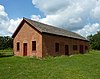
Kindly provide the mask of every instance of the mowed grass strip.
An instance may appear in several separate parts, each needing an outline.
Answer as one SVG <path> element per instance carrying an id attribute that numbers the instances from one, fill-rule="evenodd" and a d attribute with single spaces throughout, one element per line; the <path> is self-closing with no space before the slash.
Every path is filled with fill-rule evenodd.
<path id="1" fill-rule="evenodd" d="M 6 57 L 13 56 L 13 50 L 11 49 L 7 49 L 5 50 L 0 50 L 0 57 Z"/>
<path id="2" fill-rule="evenodd" d="M 68 56 L 53 57 L 49 57 L 41 59 L 37 59 L 33 57 L 18 57 L 14 56 L 8 57 L 4 57 L 0 58 L 0 79 L 100 79 L 100 51 L 92 51 L 88 53 L 83 55 L 72 55 L 68 57 Z"/>

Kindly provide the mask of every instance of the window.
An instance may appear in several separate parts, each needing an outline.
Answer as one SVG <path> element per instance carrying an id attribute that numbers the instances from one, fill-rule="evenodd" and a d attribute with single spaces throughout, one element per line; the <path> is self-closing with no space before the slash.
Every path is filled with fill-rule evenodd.
<path id="1" fill-rule="evenodd" d="M 59 43 L 55 43 L 55 52 L 59 52 Z"/>
<path id="2" fill-rule="evenodd" d="M 84 54 L 84 46 L 82 45 L 80 45 L 79 48 L 80 53 L 83 54 Z"/>
<path id="3" fill-rule="evenodd" d="M 85 46 L 85 50 L 88 50 L 88 46 Z"/>
<path id="4" fill-rule="evenodd" d="M 20 44 L 21 43 L 17 42 L 17 51 L 21 50 L 20 49 Z"/>
<path id="5" fill-rule="evenodd" d="M 73 50 L 77 50 L 77 45 L 73 45 Z"/>
<path id="6" fill-rule="evenodd" d="M 65 55 L 69 55 L 69 46 L 67 45 L 65 45 Z"/>
<path id="7" fill-rule="evenodd" d="M 32 41 L 32 51 L 35 51 L 36 49 L 36 41 Z"/>

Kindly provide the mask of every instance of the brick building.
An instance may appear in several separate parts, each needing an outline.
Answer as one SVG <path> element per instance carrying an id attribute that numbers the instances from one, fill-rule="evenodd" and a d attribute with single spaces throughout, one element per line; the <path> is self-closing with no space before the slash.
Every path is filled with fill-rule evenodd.
<path id="1" fill-rule="evenodd" d="M 73 32 L 70 32 L 70 31 L 55 27 L 45 24 L 35 21 L 25 18 L 23 18 L 23 19 L 14 33 L 12 37 L 13 37 L 13 43 L 14 49 L 13 47 L 14 53 L 14 55 L 17 56 L 30 56 L 43 57 L 49 55 L 53 56 L 62 55 L 68 55 L 81 53 L 83 54 L 88 51 L 88 49 L 89 43 L 87 39 L 81 36 L 80 35 Z"/>

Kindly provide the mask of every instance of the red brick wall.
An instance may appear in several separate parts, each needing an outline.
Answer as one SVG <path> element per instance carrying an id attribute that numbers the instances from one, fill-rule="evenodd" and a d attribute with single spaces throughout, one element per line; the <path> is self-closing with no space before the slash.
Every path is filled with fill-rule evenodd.
<path id="1" fill-rule="evenodd" d="M 83 45 L 84 47 L 84 51 L 83 49 L 84 53 L 86 52 L 85 47 L 86 46 L 90 45 L 88 43 L 88 42 L 80 40 L 69 38 L 56 36 L 52 35 L 44 34 L 42 35 L 43 39 L 42 40 L 43 44 L 42 42 L 43 46 L 42 45 L 43 49 L 42 47 L 43 51 L 43 56 L 48 55 L 54 55 L 52 56 L 60 55 L 64 55 L 65 53 L 65 47 L 63 46 L 68 45 L 69 47 L 69 53 L 71 54 L 75 54 L 79 53 L 79 45 Z M 55 51 L 55 43 L 59 43 L 60 49 L 58 53 L 56 52 Z M 73 45 L 77 45 L 78 46 L 78 50 L 77 51 L 73 51 Z"/>
<path id="2" fill-rule="evenodd" d="M 42 34 L 42 35 L 31 27 L 26 23 L 24 21 L 24 24 L 23 24 L 21 29 L 19 31 L 15 37 L 13 42 L 14 46 L 14 54 L 17 56 L 23 56 L 23 43 L 27 43 L 27 56 L 33 56 L 40 57 L 48 55 L 56 56 L 57 55 L 65 55 L 65 45 L 68 45 L 69 47 L 69 54 L 75 54 L 79 53 L 79 45 L 83 45 L 84 47 L 83 53 L 84 52 L 86 52 L 85 47 L 86 46 L 90 45 L 88 43 L 88 42 L 80 40 L 69 38 L 65 37 L 61 37 L 47 34 Z M 55 43 L 59 43 L 60 47 L 60 48 L 59 52 L 55 52 Z M 32 41 L 36 41 L 36 51 L 32 51 Z M 78 46 L 78 50 L 77 51 L 73 51 L 73 45 L 77 45 Z M 20 42 L 20 49 L 18 52 L 17 49 L 17 42 Z"/>
<path id="3" fill-rule="evenodd" d="M 27 56 L 33 56 L 42 57 L 42 38 L 41 34 L 32 28 L 30 27 L 29 26 L 27 23 L 24 23 L 22 26 L 22 27 L 15 37 L 13 42 L 14 44 L 14 49 L 13 47 L 14 51 L 14 54 L 17 56 L 23 56 L 23 43 L 27 43 Z M 32 51 L 32 41 L 36 41 L 36 51 Z M 17 49 L 17 42 L 20 42 L 20 49 L 18 52 Z"/>

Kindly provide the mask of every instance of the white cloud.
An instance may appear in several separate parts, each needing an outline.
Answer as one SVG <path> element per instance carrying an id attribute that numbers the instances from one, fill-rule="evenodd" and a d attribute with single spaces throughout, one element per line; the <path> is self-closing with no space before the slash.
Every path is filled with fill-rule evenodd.
<path id="1" fill-rule="evenodd" d="M 83 20 L 80 18 L 78 18 L 74 19 L 76 18 L 71 18 L 70 20 L 69 18 L 69 23 L 71 24 L 78 23 Z"/>
<path id="2" fill-rule="evenodd" d="M 22 20 L 23 19 L 17 18 L 16 20 L 12 19 L 11 18 L 9 24 L 10 22 L 10 24 L 7 30 L 8 30 L 8 32 L 12 33 L 10 34 L 14 33 L 14 32 L 19 24 Z"/>
<path id="3" fill-rule="evenodd" d="M 70 2 L 69 0 L 63 0 L 65 1 L 57 0 L 49 0 L 51 1 L 45 0 L 32 0 L 33 5 L 36 5 L 37 9 L 38 8 L 46 14 L 58 13 L 57 12 L 57 11 L 62 10 L 68 6 Z"/>
<path id="4" fill-rule="evenodd" d="M 15 30 L 19 23 L 20 23 L 21 19 L 19 18 L 15 20 L 13 19 L 9 19 L 8 15 L 5 11 L 4 6 L 0 5 L 0 36 L 5 35 L 10 35 L 10 37 Z"/>
<path id="5" fill-rule="evenodd" d="M 94 19 L 100 19 L 100 5 L 96 7 L 91 11 L 93 12 L 92 15 Z"/>
<path id="6" fill-rule="evenodd" d="M 72 31 L 74 31 L 81 34 L 81 35 L 86 36 L 92 33 L 93 34 L 98 30 L 100 29 L 99 26 L 100 28 L 100 0 L 49 0 L 51 1 L 45 0 L 32 0 L 33 5 L 34 5 L 42 11 L 46 17 L 42 18 L 41 17 L 40 15 L 31 15 L 31 19 L 45 23 L 50 24 L 55 26 L 65 28 L 63 29 L 68 29 Z M 11 35 L 15 30 L 18 25 L 22 19 L 23 18 L 18 18 L 14 20 L 15 19 L 9 19 L 8 15 L 5 11 L 3 6 L 1 4 L 0 7 L 0 35 Z"/>
<path id="7" fill-rule="evenodd" d="M 33 20 L 39 21 L 41 17 L 40 15 L 32 15 L 31 18 Z"/>
<path id="8" fill-rule="evenodd" d="M 79 32 L 79 31 L 84 29 L 84 30 L 88 30 L 85 28 L 89 27 L 87 28 L 90 30 L 92 31 L 87 31 L 89 35 L 91 33 L 93 33 L 97 31 L 97 29 L 92 30 L 94 29 L 92 28 L 95 28 L 95 25 L 93 24 L 100 24 L 100 0 L 49 0 L 51 1 L 45 0 L 32 0 L 33 5 L 34 5 L 38 8 L 44 13 L 46 17 L 39 20 L 41 21 L 41 22 L 53 25 L 64 28 L 65 29 L 69 29 L 69 30 L 77 32 L 85 36 L 87 35 L 87 33 L 84 32 L 86 31 Z M 90 29 L 91 27 L 92 29 Z"/>
<path id="9" fill-rule="evenodd" d="M 83 26 L 85 27 L 77 31 L 76 32 L 86 37 L 92 34 L 95 34 L 95 32 L 100 31 L 100 24 L 97 23 L 93 24 L 92 25 L 90 24 Z"/>
<path id="10" fill-rule="evenodd" d="M 0 29 L 2 30 L 6 29 L 9 24 L 10 23 L 5 23 L 10 20 L 9 19 L 9 17 L 8 19 L 7 14 L 4 10 L 4 8 L 1 4 L 0 7 Z M 5 26 L 5 27 L 4 28 L 4 26 Z"/>
<path id="11" fill-rule="evenodd" d="M 1 4 L 0 7 L 0 16 L 7 16 L 7 14 L 4 10 L 4 8 Z"/>

